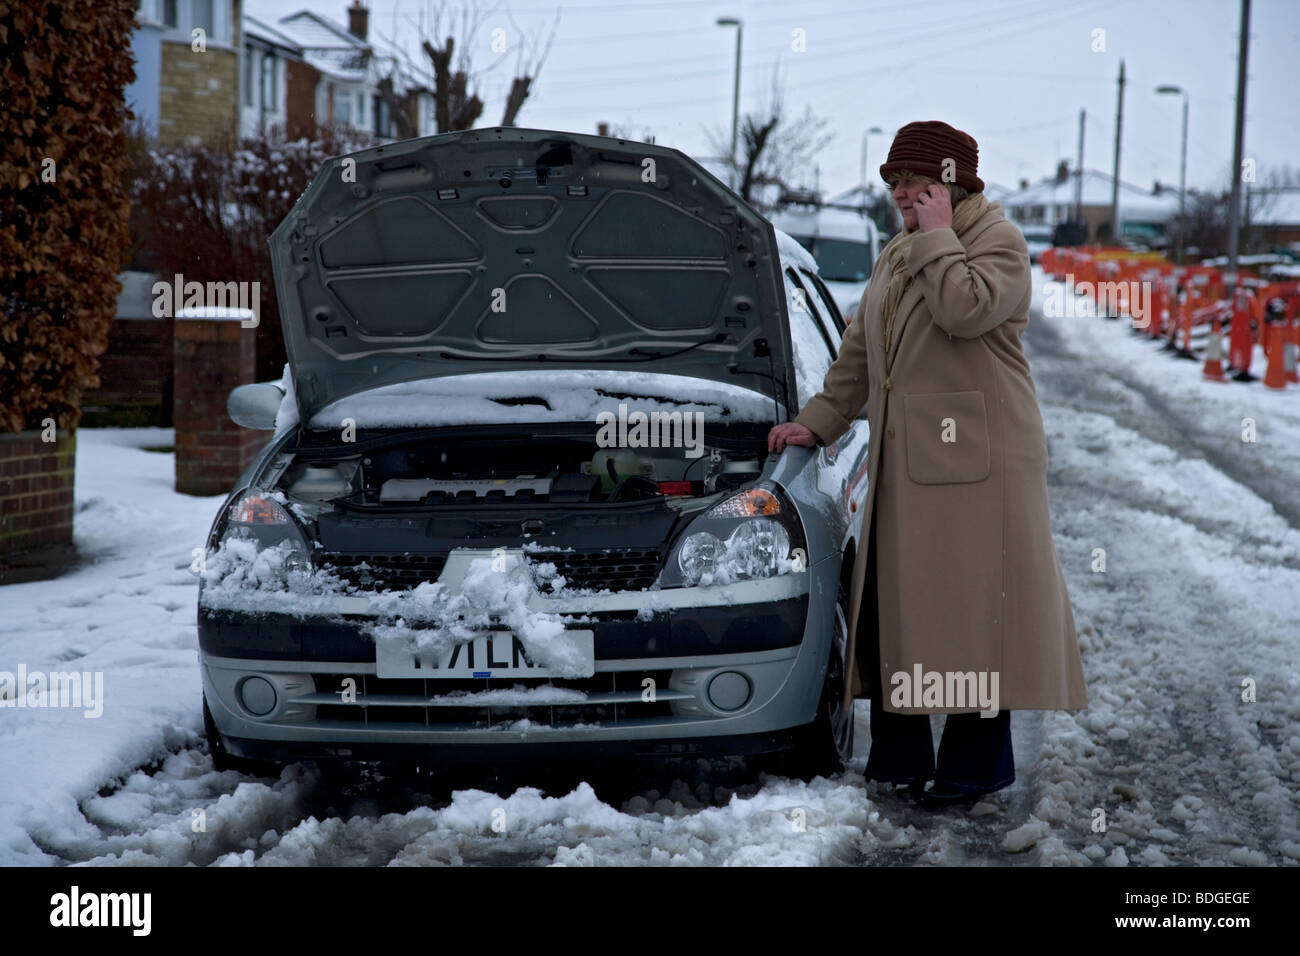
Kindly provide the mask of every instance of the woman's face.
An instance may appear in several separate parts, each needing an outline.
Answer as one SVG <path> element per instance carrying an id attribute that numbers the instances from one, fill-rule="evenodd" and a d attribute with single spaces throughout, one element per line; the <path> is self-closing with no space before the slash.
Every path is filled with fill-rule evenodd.
<path id="1" fill-rule="evenodd" d="M 904 229 L 909 231 L 917 229 L 919 224 L 914 206 L 916 198 L 931 184 L 936 181 L 927 177 L 903 177 L 897 181 L 890 196 L 902 214 Z"/>

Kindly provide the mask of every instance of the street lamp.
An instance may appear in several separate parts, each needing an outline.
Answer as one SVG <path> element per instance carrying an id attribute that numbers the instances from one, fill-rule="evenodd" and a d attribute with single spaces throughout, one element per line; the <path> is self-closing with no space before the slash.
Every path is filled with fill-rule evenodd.
<path id="1" fill-rule="evenodd" d="M 1175 85 L 1161 85 L 1154 90 L 1158 94 L 1181 94 L 1183 98 L 1181 158 L 1180 175 L 1179 218 L 1176 251 L 1176 263 L 1182 266 L 1184 257 L 1185 207 L 1187 146 L 1188 124 L 1188 95 L 1185 90 Z"/>
<path id="2" fill-rule="evenodd" d="M 865 199 L 867 176 L 867 162 L 868 140 L 869 136 L 873 134 L 882 134 L 882 129 L 877 126 L 873 126 L 864 132 L 861 145 L 860 168 L 860 186 L 864 196 L 863 202 L 865 203 Z"/>
<path id="3" fill-rule="evenodd" d="M 741 44 L 743 27 L 740 19 L 732 17 L 724 17 L 716 19 L 716 26 L 735 26 L 737 30 L 736 40 L 735 71 L 733 93 L 733 110 L 730 160 L 731 158 L 730 183 L 733 190 L 736 186 L 738 117 L 741 68 Z"/>

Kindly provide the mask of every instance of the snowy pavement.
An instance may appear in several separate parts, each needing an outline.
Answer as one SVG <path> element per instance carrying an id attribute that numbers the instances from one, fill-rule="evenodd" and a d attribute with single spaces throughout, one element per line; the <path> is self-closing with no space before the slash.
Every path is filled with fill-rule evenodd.
<path id="1" fill-rule="evenodd" d="M 1085 711 L 1013 713 L 1017 782 L 971 810 L 923 811 L 861 777 L 869 745 L 866 705 L 857 704 L 857 753 L 848 773 L 813 783 L 689 766 L 613 783 L 593 777 L 550 793 L 524 783 L 439 790 L 408 781 L 324 778 L 307 766 L 289 766 L 276 781 L 214 771 L 202 739 L 191 549 L 201 546 L 218 501 L 173 494 L 171 455 L 142 448 L 171 444 L 166 430 L 82 430 L 78 436 L 76 535 L 83 564 L 58 580 L 0 587 L 0 670 L 103 672 L 103 714 L 93 719 L 74 708 L 0 709 L 0 864 L 524 864 L 755 864 L 1296 865 L 1300 860 L 1300 422 L 1300 388 L 1272 394 L 1261 386 L 1203 382 L 1197 364 L 1170 358 L 1116 321 L 1036 315 L 1025 338 L 1049 437 L 1052 522 L 1079 629 L 1090 704 Z M 1254 419 L 1256 442 L 1242 442 L 1244 418 Z M 1243 681 L 1254 681 L 1256 700 L 1243 702 Z M 1045 281 L 1035 269 L 1037 304 Z"/>

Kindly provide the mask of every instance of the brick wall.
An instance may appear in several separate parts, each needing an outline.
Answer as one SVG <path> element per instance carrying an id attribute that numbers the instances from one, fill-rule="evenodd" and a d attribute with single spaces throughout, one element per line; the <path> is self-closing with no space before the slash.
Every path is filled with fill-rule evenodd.
<path id="1" fill-rule="evenodd" d="M 314 67 L 302 62 L 290 60 L 286 62 L 286 124 L 288 136 L 294 138 L 312 133 L 318 123 L 328 122 L 328 117 L 317 118 L 315 114 L 316 104 L 316 88 L 321 75 Z"/>
<path id="2" fill-rule="evenodd" d="M 58 430 L 55 442 L 43 442 L 40 429 L 14 434 L 0 434 L 0 584 L 52 576 L 60 571 L 73 557 L 75 431 Z"/>
<path id="3" fill-rule="evenodd" d="M 193 495 L 218 495 L 230 491 L 238 477 L 268 439 L 266 433 L 237 426 L 228 416 L 225 403 L 232 388 L 255 381 L 255 338 L 253 329 L 243 329 L 238 321 L 179 319 L 174 324 L 173 348 L 175 377 L 173 415 L 175 434 L 175 491 Z"/>
<path id="4" fill-rule="evenodd" d="M 110 327 L 108 348 L 99 358 L 99 386 L 88 391 L 83 398 L 80 424 L 85 427 L 118 427 L 167 426 L 171 424 L 173 379 L 172 372 L 173 346 L 172 319 L 130 319 L 116 318 Z"/>
<path id="5" fill-rule="evenodd" d="M 158 140 L 165 145 L 183 145 L 206 141 L 224 135 L 237 136 L 238 114 L 238 55 L 233 51 L 212 47 L 203 52 L 194 52 L 187 43 L 162 42 Z"/>

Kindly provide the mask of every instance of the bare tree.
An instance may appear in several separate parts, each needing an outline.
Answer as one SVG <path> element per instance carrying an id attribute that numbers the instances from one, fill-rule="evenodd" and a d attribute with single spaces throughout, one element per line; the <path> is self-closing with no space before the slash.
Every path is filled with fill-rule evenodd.
<path id="1" fill-rule="evenodd" d="M 519 40 L 516 45 L 517 57 L 510 89 L 507 95 L 501 126 L 514 127 L 518 114 L 530 92 L 533 80 L 539 75 L 553 43 L 559 26 L 560 12 L 558 8 L 548 36 L 543 44 L 535 37 L 530 37 L 516 24 L 507 7 L 507 14 Z"/>
<path id="2" fill-rule="evenodd" d="M 503 31 L 493 30 L 492 50 L 501 54 L 480 71 L 474 68 L 470 51 L 477 48 L 475 40 L 485 22 L 504 8 L 501 2 L 485 8 L 442 0 L 423 6 L 417 17 L 405 16 L 403 27 L 399 27 L 395 9 L 393 36 L 380 36 L 393 51 L 388 72 L 377 84 L 378 92 L 388 108 L 399 136 L 405 139 L 417 135 L 417 121 L 410 107 L 407 90 L 398 91 L 399 83 L 414 81 L 415 89 L 426 89 L 433 98 L 435 127 L 439 133 L 472 128 L 481 116 L 486 105 L 478 92 L 478 77 L 496 69 L 512 52 Z M 503 109 L 501 126 L 513 126 L 549 53 L 559 25 L 559 10 L 544 44 L 519 28 L 506 6 L 505 13 L 518 38 L 514 45 L 516 64 Z M 427 62 L 416 62 L 395 39 L 401 28 L 412 29 L 420 40 L 420 50 Z"/>
<path id="3" fill-rule="evenodd" d="M 771 87 L 756 111 L 744 114 L 739 120 L 739 157 L 730 157 L 730 134 L 719 126 L 705 132 L 712 148 L 719 154 L 728 156 L 727 163 L 736 170 L 737 190 L 746 201 L 765 207 L 772 204 L 761 200 L 756 191 L 761 186 L 775 186 L 783 191 L 793 188 L 799 180 L 806 180 L 815 157 L 833 138 L 826 119 L 818 116 L 809 105 L 797 116 L 787 108 L 778 69 L 774 70 Z"/>

